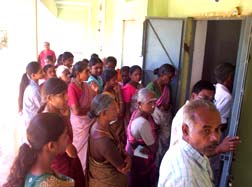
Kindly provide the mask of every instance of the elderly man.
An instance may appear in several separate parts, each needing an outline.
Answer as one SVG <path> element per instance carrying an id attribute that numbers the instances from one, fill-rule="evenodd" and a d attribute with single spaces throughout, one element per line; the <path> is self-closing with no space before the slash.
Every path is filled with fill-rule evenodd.
<path id="1" fill-rule="evenodd" d="M 214 181 L 216 185 L 218 184 L 221 170 L 221 167 L 220 162 L 218 158 L 219 153 L 222 153 L 230 151 L 234 151 L 239 143 L 239 137 L 236 136 L 232 137 L 227 136 L 220 144 L 216 147 L 215 152 L 216 153 L 212 154 L 217 156 L 211 157 L 211 165 L 214 172 Z M 215 89 L 214 85 L 210 82 L 208 81 L 200 80 L 193 86 L 191 95 L 190 100 L 190 101 L 199 100 L 207 100 L 212 102 L 214 101 Z M 185 106 L 189 103 L 189 99 L 182 108 L 181 107 L 173 119 L 172 124 L 170 148 L 173 146 L 182 139 L 182 134 L 183 114 L 183 110 Z"/>
<path id="2" fill-rule="evenodd" d="M 209 161 L 207 157 L 215 154 L 221 134 L 220 128 L 221 120 L 220 115 L 218 111 L 212 102 L 200 99 L 201 100 L 197 100 L 191 101 L 184 106 L 183 113 L 182 138 L 173 146 L 167 151 L 161 163 L 160 170 L 160 174 L 158 184 L 159 187 L 173 187 L 171 186 L 182 187 L 190 186 L 197 187 L 207 187 L 214 186 L 213 181 L 213 176 L 211 168 Z"/>
<path id="3" fill-rule="evenodd" d="M 56 61 L 56 56 L 54 51 L 50 49 L 50 43 L 48 42 L 44 42 L 44 50 L 41 51 L 38 57 L 38 61 L 41 65 L 43 68 L 46 64 L 45 60 L 47 56 L 51 56 L 52 57 L 52 61 L 54 65 Z"/>

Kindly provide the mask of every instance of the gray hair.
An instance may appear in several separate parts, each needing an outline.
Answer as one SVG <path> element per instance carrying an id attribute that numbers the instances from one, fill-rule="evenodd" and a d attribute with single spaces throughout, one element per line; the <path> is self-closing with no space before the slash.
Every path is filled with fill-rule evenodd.
<path id="1" fill-rule="evenodd" d="M 191 130 L 193 128 L 193 124 L 196 122 L 195 115 L 196 111 L 200 108 L 204 108 L 208 110 L 208 111 L 215 112 L 219 114 L 219 112 L 216 107 L 212 102 L 205 100 L 199 99 L 201 100 L 197 100 L 191 101 L 187 104 L 184 106 L 183 111 L 183 123 L 187 124 Z"/>
<path id="2" fill-rule="evenodd" d="M 149 94 L 153 93 L 154 95 L 153 91 L 152 91 L 147 88 L 141 88 L 137 93 L 137 102 L 139 102 L 143 103 L 147 102 L 147 97 L 148 99 Z"/>
<path id="3" fill-rule="evenodd" d="M 92 118 L 99 117 L 100 113 L 107 109 L 111 104 L 114 100 L 112 97 L 106 94 L 100 94 L 96 96 L 95 96 L 92 101 L 91 106 L 91 108 L 89 114 L 88 114 L 90 118 Z"/>

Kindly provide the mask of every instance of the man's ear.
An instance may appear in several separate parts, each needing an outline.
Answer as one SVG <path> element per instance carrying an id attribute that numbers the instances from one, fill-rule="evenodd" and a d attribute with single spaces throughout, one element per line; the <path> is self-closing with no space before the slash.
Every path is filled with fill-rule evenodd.
<path id="1" fill-rule="evenodd" d="M 186 139 L 187 139 L 187 138 L 189 135 L 189 128 L 187 124 L 183 123 L 182 128 L 183 138 Z"/>
<path id="2" fill-rule="evenodd" d="M 194 100 L 197 95 L 196 93 L 191 93 L 191 99 Z"/>

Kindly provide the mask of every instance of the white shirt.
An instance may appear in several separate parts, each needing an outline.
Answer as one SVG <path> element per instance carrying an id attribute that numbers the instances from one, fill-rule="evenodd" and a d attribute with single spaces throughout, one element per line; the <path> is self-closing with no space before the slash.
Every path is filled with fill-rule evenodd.
<path id="1" fill-rule="evenodd" d="M 218 83 L 216 85 L 215 99 L 215 103 L 216 107 L 220 113 L 221 117 L 221 123 L 223 124 L 227 123 L 227 118 L 229 118 L 231 109 L 232 101 L 232 96 L 228 89 L 223 85 Z"/>
<path id="2" fill-rule="evenodd" d="M 172 123 L 171 132 L 170 146 L 171 146 L 175 145 L 178 141 L 178 140 L 182 139 L 182 135 L 183 135 L 182 131 L 183 117 L 183 110 L 185 105 L 189 103 L 188 99 L 185 104 L 180 108 L 173 119 Z"/>
<path id="3" fill-rule="evenodd" d="M 202 155 L 189 144 L 185 141 L 182 138 L 176 145 L 171 147 L 166 153 L 161 163 L 159 174 L 158 187 L 214 187 L 213 180 L 213 175 L 210 164 L 208 158 L 204 155 Z"/>

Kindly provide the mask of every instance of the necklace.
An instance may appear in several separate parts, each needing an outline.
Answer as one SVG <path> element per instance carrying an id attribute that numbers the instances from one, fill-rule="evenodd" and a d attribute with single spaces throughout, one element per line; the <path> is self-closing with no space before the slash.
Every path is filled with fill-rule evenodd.
<path id="1" fill-rule="evenodd" d="M 81 82 L 75 79 L 74 82 L 80 89 L 83 89 L 83 82 Z"/>

